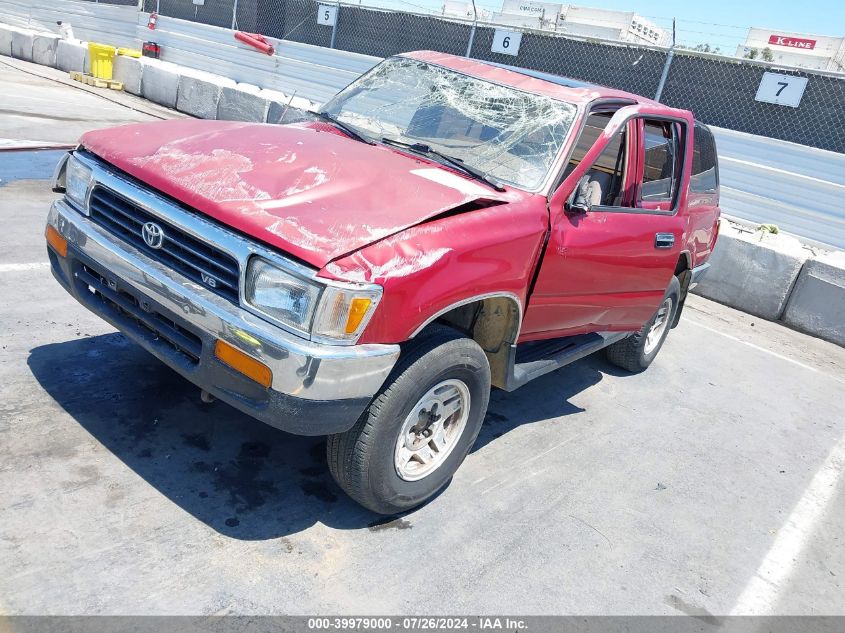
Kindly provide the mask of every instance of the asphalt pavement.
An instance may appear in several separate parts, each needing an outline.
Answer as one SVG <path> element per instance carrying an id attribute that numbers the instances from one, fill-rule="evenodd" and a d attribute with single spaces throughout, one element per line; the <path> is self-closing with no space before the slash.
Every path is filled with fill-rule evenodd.
<path id="1" fill-rule="evenodd" d="M 595 355 L 544 377 L 511 394 L 494 390 L 486 423 L 473 450 L 447 490 L 417 512 L 385 520 L 352 503 L 334 484 L 325 468 L 323 440 L 286 435 L 218 403 L 203 404 L 195 388 L 76 303 L 50 276 L 43 238 L 44 219 L 52 198 L 48 179 L 55 153 L 0 152 L 0 437 L 0 614 L 312 614 L 501 613 L 522 614 L 689 614 L 701 618 L 730 613 L 795 614 L 845 614 L 845 349 L 693 296 L 652 368 L 629 376 Z M 110 101 L 86 106 L 91 126 L 135 119 L 134 111 Z M 15 90 L 54 90 L 53 99 L 76 112 L 80 90 L 30 83 Z M 0 130 L 15 129 L 3 112 Z"/>

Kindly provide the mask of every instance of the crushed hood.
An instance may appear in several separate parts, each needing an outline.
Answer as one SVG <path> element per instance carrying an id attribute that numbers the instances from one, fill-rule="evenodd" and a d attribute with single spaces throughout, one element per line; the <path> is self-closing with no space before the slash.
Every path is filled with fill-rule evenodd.
<path id="1" fill-rule="evenodd" d="M 514 191 L 499 193 L 489 187 L 390 148 L 367 145 L 349 138 L 329 125 L 318 122 L 284 126 L 184 119 L 132 125 L 86 133 L 81 145 L 113 165 L 175 199 L 254 238 L 320 268 L 332 260 L 457 207 L 478 201 L 506 201 L 517 195 Z"/>

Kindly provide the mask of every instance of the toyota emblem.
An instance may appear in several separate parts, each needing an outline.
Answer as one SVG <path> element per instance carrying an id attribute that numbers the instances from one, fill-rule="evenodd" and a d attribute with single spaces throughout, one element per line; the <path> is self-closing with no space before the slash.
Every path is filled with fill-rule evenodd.
<path id="1" fill-rule="evenodd" d="M 164 238 L 164 232 L 160 226 L 152 222 L 148 222 L 143 225 L 142 232 L 142 237 L 145 243 L 150 247 L 154 249 L 159 249 L 162 247 Z"/>

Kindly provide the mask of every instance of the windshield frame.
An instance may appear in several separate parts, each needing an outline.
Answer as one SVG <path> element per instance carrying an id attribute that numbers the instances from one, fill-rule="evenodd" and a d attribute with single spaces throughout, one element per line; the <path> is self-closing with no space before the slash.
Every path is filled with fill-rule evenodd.
<path id="1" fill-rule="evenodd" d="M 532 188 L 512 183 L 494 176 L 490 176 L 507 188 L 548 197 L 555 182 L 562 169 L 562 165 L 572 143 L 573 132 L 580 129 L 585 108 L 581 104 L 517 87 L 502 81 L 495 81 L 427 60 L 419 60 L 411 56 L 399 54 L 388 57 L 381 61 L 338 92 L 319 109 L 325 112 L 333 102 L 377 70 L 384 63 L 391 60 L 410 60 L 418 63 L 437 67 L 450 72 L 482 82 L 495 85 L 525 94 L 541 97 L 569 105 L 574 109 L 573 119 L 566 132 L 556 153 L 550 162 L 546 174 L 536 187 Z M 444 169 L 463 174 L 460 170 L 431 157 L 421 157 Z M 379 139 L 368 135 L 369 130 L 360 130 L 363 134 L 383 147 L 404 152 L 402 148 L 384 144 Z M 508 72 L 519 74 L 516 70 L 502 69 Z M 476 60 L 484 64 L 484 60 Z"/>

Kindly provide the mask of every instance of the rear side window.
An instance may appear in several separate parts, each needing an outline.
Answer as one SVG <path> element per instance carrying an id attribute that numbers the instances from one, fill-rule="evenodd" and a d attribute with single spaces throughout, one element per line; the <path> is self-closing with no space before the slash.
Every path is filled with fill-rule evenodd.
<path id="1" fill-rule="evenodd" d="M 679 141 L 677 133 L 677 126 L 670 122 L 656 121 L 646 119 L 644 123 L 644 159 L 642 189 L 641 197 L 643 201 L 656 202 L 671 201 L 676 190 L 679 174 Z"/>
<path id="2" fill-rule="evenodd" d="M 698 193 L 715 193 L 718 186 L 718 171 L 715 141 L 711 132 L 704 126 L 696 124 L 694 130 L 694 148 L 691 179 L 690 180 L 690 191 Z"/>

